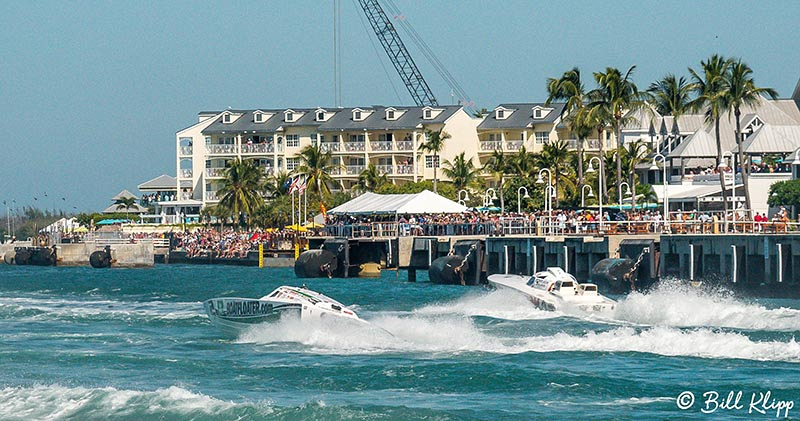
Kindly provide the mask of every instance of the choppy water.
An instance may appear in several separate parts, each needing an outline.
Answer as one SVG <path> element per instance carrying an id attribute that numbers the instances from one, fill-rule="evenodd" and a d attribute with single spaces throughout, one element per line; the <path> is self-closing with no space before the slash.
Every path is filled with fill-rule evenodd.
<path id="1" fill-rule="evenodd" d="M 750 393 L 770 391 L 775 399 L 800 402 L 800 347 L 795 338 L 800 330 L 800 302 L 792 300 L 758 300 L 737 298 L 723 292 L 705 293 L 672 285 L 647 294 L 632 294 L 622 300 L 612 320 L 534 310 L 524 299 L 510 292 L 406 282 L 389 272 L 382 279 L 306 280 L 308 286 L 354 307 L 378 329 L 333 323 L 306 325 L 290 322 L 255 328 L 237 337 L 226 336 L 207 322 L 200 301 L 216 296 L 260 297 L 280 284 L 299 284 L 290 270 L 224 267 L 164 266 L 142 270 L 0 266 L 0 419 L 279 419 L 292 420 L 331 419 L 461 420 L 478 419 L 775 419 L 775 412 L 748 414 Z M 702 392 L 744 391 L 742 408 L 701 414 Z M 697 394 L 697 401 L 689 410 L 678 410 L 675 397 L 686 390 Z M 800 408 L 793 408 L 788 415 L 799 416 Z"/>

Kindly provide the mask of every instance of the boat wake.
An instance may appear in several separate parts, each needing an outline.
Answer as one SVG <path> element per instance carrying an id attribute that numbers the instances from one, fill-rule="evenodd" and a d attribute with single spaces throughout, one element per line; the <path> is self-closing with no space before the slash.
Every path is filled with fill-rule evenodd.
<path id="1" fill-rule="evenodd" d="M 677 282 L 661 283 L 657 288 L 646 293 L 634 292 L 618 302 L 614 315 L 615 320 L 643 325 L 656 326 L 691 327 L 720 327 L 747 330 L 782 331 L 800 331 L 800 310 L 782 307 L 773 310 L 757 303 L 749 303 L 735 297 L 727 290 L 702 290 Z"/>
<path id="2" fill-rule="evenodd" d="M 84 300 L 44 297 L 0 297 L 0 320 L 31 321 L 51 320 L 86 321 L 112 320 L 131 321 L 202 319 L 206 318 L 197 310 L 200 304 L 196 302 L 171 302 L 153 301 L 139 302 L 97 299 L 93 300 Z"/>
<path id="3" fill-rule="evenodd" d="M 561 313 L 540 310 L 532 306 L 529 300 L 521 294 L 508 290 L 494 290 L 487 294 L 482 292 L 468 295 L 457 300 L 441 303 L 433 304 L 413 310 L 414 314 L 427 316 L 440 315 L 482 316 L 508 320 L 533 320 L 548 319 L 560 317 Z"/>

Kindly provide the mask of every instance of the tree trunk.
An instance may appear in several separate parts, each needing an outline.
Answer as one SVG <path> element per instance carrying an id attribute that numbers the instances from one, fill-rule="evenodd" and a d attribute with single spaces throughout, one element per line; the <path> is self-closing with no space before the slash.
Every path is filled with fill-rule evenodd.
<path id="1" fill-rule="evenodd" d="M 579 138 L 577 141 L 578 165 L 578 188 L 581 189 L 584 183 L 583 170 L 583 149 L 582 145 L 584 140 Z"/>
<path id="2" fill-rule="evenodd" d="M 603 137 L 604 131 L 602 127 L 598 127 L 599 151 L 599 163 L 600 161 L 599 170 L 599 175 L 600 179 L 599 184 L 600 191 L 599 193 L 602 197 L 604 202 L 608 204 L 608 197 L 606 194 L 605 182 L 606 180 L 604 176 L 604 141 Z"/>
<path id="3" fill-rule="evenodd" d="M 635 172 L 635 161 L 631 161 L 631 166 L 630 170 L 629 179 L 630 188 L 632 193 L 631 202 L 632 208 L 630 209 L 634 212 L 636 203 L 636 194 L 635 183 L 636 179 Z"/>
<path id="4" fill-rule="evenodd" d="M 504 213 L 504 203 L 503 182 L 503 175 L 501 175 L 500 178 L 499 184 L 498 184 L 500 204 L 501 206 L 501 214 Z"/>
<path id="5" fill-rule="evenodd" d="M 741 167 L 741 171 L 745 193 L 745 208 L 746 206 L 745 217 L 748 220 L 752 220 L 752 205 L 749 187 L 749 165 L 745 165 L 745 158 L 742 146 L 743 141 L 742 137 L 740 116 L 741 112 L 739 107 L 735 107 L 734 112 L 736 120 L 736 138 L 738 149 L 738 163 Z M 732 170 L 734 175 L 733 184 L 735 190 L 736 182 L 735 178 L 736 174 L 736 166 L 734 165 Z M 736 209 L 736 203 L 734 203 L 734 213 Z"/>
<path id="6" fill-rule="evenodd" d="M 621 210 L 622 201 L 621 186 L 622 179 L 621 158 L 622 151 L 621 130 L 621 115 L 620 117 L 616 117 L 617 123 L 616 131 L 617 157 L 616 163 L 617 169 L 616 188 L 617 186 L 618 201 Z"/>
<path id="7" fill-rule="evenodd" d="M 559 173 L 560 172 L 556 171 L 554 176 L 555 182 L 554 189 L 553 193 L 555 194 L 555 208 L 559 208 L 558 191 L 558 187 L 560 178 Z"/>
<path id="8" fill-rule="evenodd" d="M 728 204 L 727 199 L 728 195 L 725 187 L 725 175 L 724 171 L 719 167 L 722 162 L 722 150 L 720 134 L 719 121 L 719 116 L 715 120 L 715 132 L 717 152 L 717 157 L 716 161 L 720 184 L 722 190 L 723 206 L 724 216 L 724 220 L 727 221 L 728 208 Z"/>
<path id="9" fill-rule="evenodd" d="M 438 154 L 434 153 L 433 171 L 434 175 L 433 185 L 434 193 L 438 194 L 437 187 L 437 167 L 438 165 L 437 158 Z"/>

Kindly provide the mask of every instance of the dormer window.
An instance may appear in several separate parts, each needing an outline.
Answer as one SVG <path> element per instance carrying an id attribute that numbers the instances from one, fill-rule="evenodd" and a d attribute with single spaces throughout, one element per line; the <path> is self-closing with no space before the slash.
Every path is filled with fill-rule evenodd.
<path id="1" fill-rule="evenodd" d="M 425 109 L 423 113 L 423 118 L 426 119 L 432 119 L 432 110 L 430 109 Z"/>
<path id="2" fill-rule="evenodd" d="M 387 112 L 386 116 L 387 120 L 394 120 L 395 118 L 395 111 L 393 110 L 387 110 Z"/>
<path id="3" fill-rule="evenodd" d="M 294 113 L 292 112 L 286 112 L 285 115 L 285 121 L 288 122 L 293 122 L 294 120 Z"/>
<path id="4" fill-rule="evenodd" d="M 317 111 L 317 116 L 316 120 L 319 121 L 324 121 L 325 119 L 325 112 L 323 111 L 319 111 L 318 113 Z"/>
<path id="5" fill-rule="evenodd" d="M 505 114 L 504 110 L 497 110 L 497 119 L 503 119 L 505 118 Z"/>
<path id="6" fill-rule="evenodd" d="M 534 118 L 539 119 L 543 118 L 542 117 L 542 110 L 540 109 L 535 109 L 534 112 Z"/>
<path id="7" fill-rule="evenodd" d="M 231 123 L 232 120 L 231 115 L 232 114 L 224 114 L 223 117 L 223 123 Z"/>
<path id="8" fill-rule="evenodd" d="M 362 119 L 362 115 L 361 111 L 354 111 L 353 114 L 353 119 L 357 121 L 359 121 Z"/>
<path id="9" fill-rule="evenodd" d="M 254 122 L 259 123 L 265 122 L 264 121 L 264 117 L 263 113 L 255 113 L 254 116 Z"/>

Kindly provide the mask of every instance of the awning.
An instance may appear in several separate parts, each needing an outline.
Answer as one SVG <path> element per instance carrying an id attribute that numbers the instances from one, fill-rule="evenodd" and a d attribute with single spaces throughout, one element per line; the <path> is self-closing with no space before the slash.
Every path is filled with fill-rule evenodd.
<path id="1" fill-rule="evenodd" d="M 384 195 L 372 193 L 365 193 L 354 199 L 328 211 L 329 214 L 416 214 L 459 213 L 465 212 L 467 208 L 463 205 L 427 190 L 420 193 L 412 194 L 390 194 Z"/>

